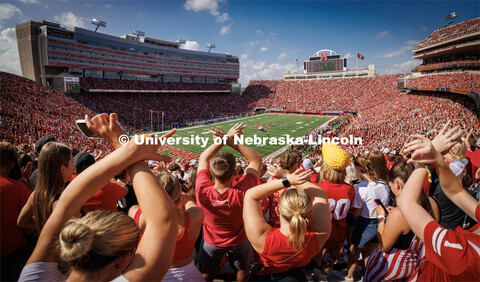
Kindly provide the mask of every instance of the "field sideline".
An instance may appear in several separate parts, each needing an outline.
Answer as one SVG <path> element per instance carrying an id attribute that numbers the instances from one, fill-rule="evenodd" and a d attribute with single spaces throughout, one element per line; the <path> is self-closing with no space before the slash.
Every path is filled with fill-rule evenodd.
<path id="1" fill-rule="evenodd" d="M 226 132 L 235 124 L 240 122 L 248 125 L 244 131 L 244 137 L 254 137 L 255 134 L 259 137 L 280 137 L 288 135 L 291 137 L 302 137 L 309 131 L 318 127 L 330 121 L 334 117 L 322 116 L 314 116 L 291 114 L 287 114 L 265 113 L 263 114 L 205 125 L 182 128 L 178 129 L 174 137 L 183 138 L 177 140 L 174 144 L 162 146 L 160 150 L 175 158 L 179 157 L 186 160 L 196 159 L 202 151 L 213 143 L 212 134 L 207 131 L 213 127 L 219 126 Z M 286 145 L 249 145 L 262 155 L 262 157 L 266 157 L 284 147 Z M 240 157 L 239 153 L 229 147 L 225 147 L 220 151 L 231 152 L 236 156 Z M 266 132 L 258 132 L 257 126 L 263 126 Z M 156 135 L 160 136 L 165 132 L 151 132 Z M 193 141 L 199 141 L 199 144 L 187 144 Z M 208 141 L 206 147 L 202 147 L 207 139 L 208 137 Z M 276 123 L 276 127 L 272 127 L 273 123 Z"/>

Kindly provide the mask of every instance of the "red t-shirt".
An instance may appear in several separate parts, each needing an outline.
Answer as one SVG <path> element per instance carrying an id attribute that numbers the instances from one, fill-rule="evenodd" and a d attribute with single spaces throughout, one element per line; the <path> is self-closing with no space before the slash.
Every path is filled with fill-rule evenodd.
<path id="1" fill-rule="evenodd" d="M 347 183 L 335 184 L 325 179 L 323 182 L 315 184 L 325 191 L 328 199 L 331 217 L 331 224 L 332 228 L 330 237 L 324 245 L 324 248 L 330 248 L 341 244 L 345 239 L 347 228 L 346 216 L 350 210 L 354 200 L 355 194 L 355 190 L 353 186 Z"/>
<path id="2" fill-rule="evenodd" d="M 418 281 L 480 281 L 480 235 L 475 234 L 459 227 L 455 230 L 449 230 L 443 227 L 433 220 L 425 226 L 424 235 L 424 241 L 426 260 L 418 274 Z M 478 220 L 480 217 L 480 205 L 478 205 L 475 213 Z"/>
<path id="3" fill-rule="evenodd" d="M 287 271 L 293 268 L 303 267 L 309 263 L 312 257 L 316 255 L 321 249 L 317 235 L 313 232 L 306 230 L 304 247 L 299 250 L 292 250 L 288 241 L 288 237 L 281 233 L 279 228 L 272 228 L 268 233 L 265 241 L 265 245 L 262 253 L 259 254 L 261 261 L 265 267 L 259 274 L 280 273 Z"/>
<path id="4" fill-rule="evenodd" d="M 109 182 L 82 206 L 82 209 L 86 212 L 95 211 L 93 210 L 101 209 L 112 210 L 117 211 L 117 200 L 124 197 L 127 193 L 126 189 L 118 184 Z"/>
<path id="5" fill-rule="evenodd" d="M 27 242 L 24 236 L 22 229 L 17 226 L 17 219 L 21 210 L 26 203 L 30 195 L 30 191 L 25 184 L 7 177 L 0 176 L 0 226 L 1 230 L 0 235 L 0 256 L 3 256 L 12 253 L 20 247 L 24 246 Z"/>
<path id="6" fill-rule="evenodd" d="M 277 213 L 276 208 L 278 205 L 279 200 L 281 196 L 287 189 L 287 188 L 282 189 L 284 190 L 274 192 L 273 196 L 269 202 L 269 223 L 272 227 L 276 227 L 276 228 L 280 227 L 280 218 L 278 214 Z"/>
<path id="7" fill-rule="evenodd" d="M 387 162 L 387 164 L 386 165 L 389 170 L 393 165 L 394 163 L 392 160 L 391 162 Z"/>
<path id="8" fill-rule="evenodd" d="M 214 182 L 210 180 L 211 172 L 207 169 L 198 170 L 196 182 L 196 192 L 197 204 L 204 212 L 203 236 L 205 241 L 212 246 L 223 247 L 235 246 L 240 244 L 246 240 L 246 236 L 244 228 L 242 214 L 245 191 L 257 185 L 257 178 L 254 174 L 248 173 L 237 185 L 221 194 L 216 191 L 214 187 Z"/>

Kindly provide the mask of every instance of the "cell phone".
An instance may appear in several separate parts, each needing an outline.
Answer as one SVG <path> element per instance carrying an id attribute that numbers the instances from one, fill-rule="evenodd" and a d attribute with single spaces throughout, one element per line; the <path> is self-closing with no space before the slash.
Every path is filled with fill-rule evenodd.
<path id="1" fill-rule="evenodd" d="M 350 181 L 351 185 L 355 185 L 361 182 L 357 179 Z"/>
<path id="2" fill-rule="evenodd" d="M 82 134 L 88 138 L 100 138 L 102 137 L 88 129 L 87 125 L 86 124 L 85 120 L 81 119 L 82 120 L 76 120 L 76 125 L 82 133 Z"/>
<path id="3" fill-rule="evenodd" d="M 388 211 L 387 209 L 381 201 L 380 199 L 376 199 L 373 201 L 377 204 L 375 205 L 382 207 L 385 213 L 385 215 L 388 215 Z"/>

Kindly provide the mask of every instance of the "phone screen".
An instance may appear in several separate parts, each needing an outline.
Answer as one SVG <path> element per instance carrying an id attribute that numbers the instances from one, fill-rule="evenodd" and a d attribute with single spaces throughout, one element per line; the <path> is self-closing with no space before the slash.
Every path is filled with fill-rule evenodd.
<path id="1" fill-rule="evenodd" d="M 386 215 L 388 215 L 388 211 L 387 209 L 381 201 L 380 199 L 376 199 L 374 200 L 377 205 L 378 206 L 379 206 L 383 208 Z"/>
<path id="2" fill-rule="evenodd" d="M 76 124 L 77 126 L 83 134 L 85 136 L 88 138 L 99 138 L 101 137 L 90 130 L 88 128 L 86 124 L 85 120 L 76 120 Z"/>

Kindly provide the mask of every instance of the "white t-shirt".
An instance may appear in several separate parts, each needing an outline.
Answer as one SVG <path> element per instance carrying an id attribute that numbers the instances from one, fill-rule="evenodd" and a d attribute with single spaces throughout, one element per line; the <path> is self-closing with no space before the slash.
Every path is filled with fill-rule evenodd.
<path id="1" fill-rule="evenodd" d="M 353 205 L 354 208 L 361 208 L 361 212 L 360 216 L 366 218 L 375 219 L 377 218 L 376 209 L 377 207 L 374 201 L 376 199 L 380 199 L 383 204 L 388 208 L 389 199 L 390 187 L 384 184 L 376 182 L 361 182 L 355 186 L 355 197 Z"/>

